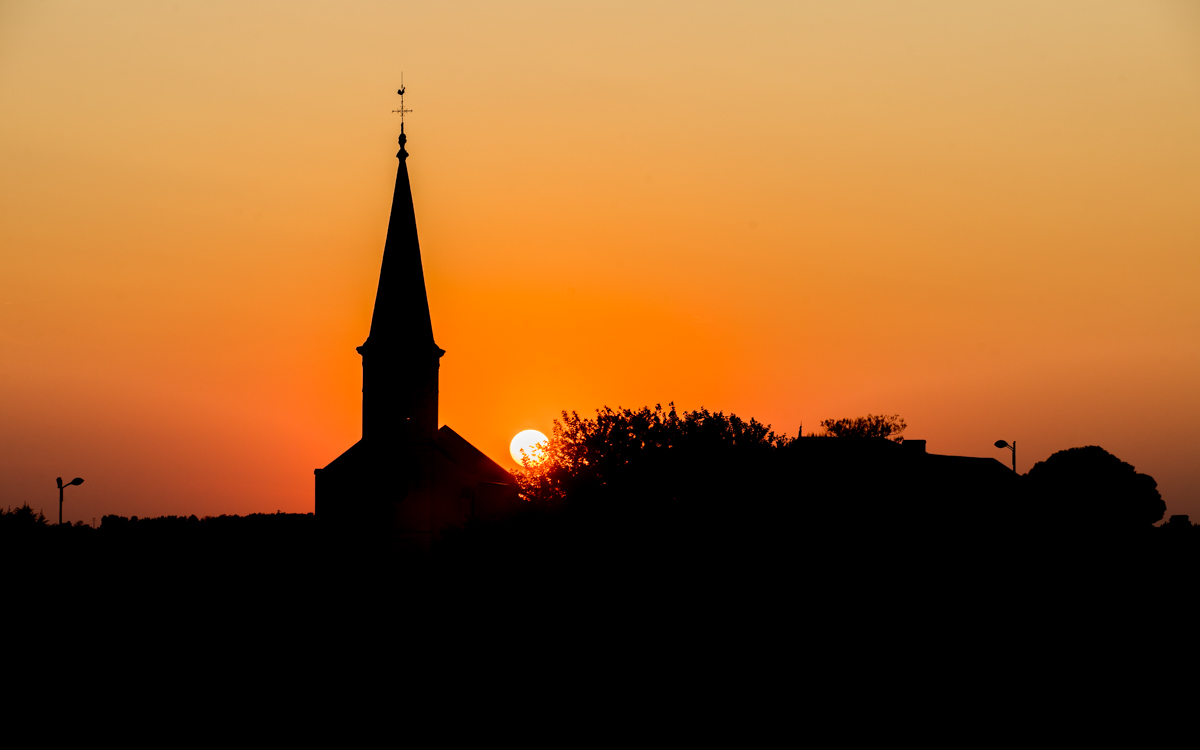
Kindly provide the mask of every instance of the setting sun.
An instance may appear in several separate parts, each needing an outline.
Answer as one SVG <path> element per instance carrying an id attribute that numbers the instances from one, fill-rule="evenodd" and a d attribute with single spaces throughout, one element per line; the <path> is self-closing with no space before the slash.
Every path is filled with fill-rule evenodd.
<path id="1" fill-rule="evenodd" d="M 510 454 L 515 462 L 522 465 L 522 450 L 528 456 L 531 462 L 536 463 L 540 461 L 544 452 L 543 447 L 547 440 L 544 434 L 536 430 L 525 430 L 515 435 L 510 444 Z"/>

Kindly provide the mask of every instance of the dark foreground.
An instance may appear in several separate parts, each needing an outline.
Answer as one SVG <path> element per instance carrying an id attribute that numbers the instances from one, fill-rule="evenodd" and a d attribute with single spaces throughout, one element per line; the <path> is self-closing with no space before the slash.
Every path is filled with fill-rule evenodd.
<path id="1" fill-rule="evenodd" d="M 89 686 L 134 708 L 179 712 L 199 697 L 214 709 L 257 710 L 277 700 L 302 713 L 291 728 L 337 721 L 343 742 L 357 728 L 425 716 L 429 702 L 440 705 L 437 733 L 456 732 L 503 706 L 553 713 L 522 732 L 547 732 L 567 717 L 588 716 L 571 731 L 628 733 L 650 722 L 679 737 L 717 734 L 733 741 L 768 740 L 782 731 L 801 737 L 823 723 L 840 731 L 947 732 L 946 713 L 1001 733 L 1059 711 L 1063 684 L 1088 682 L 1105 691 L 1129 667 L 1169 665 L 1162 657 L 1190 617 L 1200 529 L 1178 523 L 1113 537 L 1012 532 L 782 523 L 659 521 L 637 525 L 595 513 L 534 510 L 448 533 L 429 552 L 408 551 L 366 534 L 334 539 L 309 515 L 278 514 L 206 519 L 106 520 L 102 527 L 4 528 L 3 556 L 10 653 L 30 659 L 27 677 Z M 1121 702 L 1131 711 L 1125 691 L 1142 689 L 1121 677 Z M 869 727 L 855 724 L 865 706 L 873 713 Z"/>
<path id="2" fill-rule="evenodd" d="M 879 617 L 970 608 L 1056 609 L 1072 602 L 1146 598 L 1169 601 L 1190 590 L 1200 558 L 1200 528 L 1182 520 L 1125 533 L 1003 528 L 914 528 L 901 525 L 806 525 L 793 519 L 661 519 L 632 523 L 624 516 L 530 509 L 507 519 L 447 530 L 429 551 L 412 549 L 368 533 L 332 535 L 312 514 L 257 514 L 243 517 L 127 519 L 107 516 L 100 527 L 8 524 L 0 535 L 9 595 L 40 599 L 49 610 L 78 608 L 115 614 L 175 607 L 213 616 L 268 617 L 276 610 L 302 610 L 307 621 L 346 622 L 371 617 L 418 617 L 493 607 L 495 611 L 570 608 L 617 610 L 630 607 L 666 613 L 676 606 L 710 608 L 710 618 L 785 610 L 811 624 L 832 606 L 875 611 Z"/>

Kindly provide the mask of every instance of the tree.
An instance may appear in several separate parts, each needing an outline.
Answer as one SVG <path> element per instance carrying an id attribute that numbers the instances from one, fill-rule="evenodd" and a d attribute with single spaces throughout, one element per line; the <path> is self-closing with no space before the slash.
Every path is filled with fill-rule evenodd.
<path id="1" fill-rule="evenodd" d="M 739 489 L 730 485 L 745 485 L 776 450 L 794 442 L 785 435 L 777 435 L 766 424 L 704 409 L 678 414 L 672 402 L 666 411 L 661 405 L 637 410 L 598 408 L 594 419 L 581 418 L 576 412 L 562 412 L 562 419 L 555 421 L 540 463 L 527 460 L 517 479 L 523 495 L 535 504 L 556 505 L 569 497 L 583 503 L 604 496 L 611 504 L 625 504 L 632 499 L 651 500 L 663 506 L 682 499 L 694 501 Z"/>
<path id="2" fill-rule="evenodd" d="M 1063 525 L 1082 525 L 1087 527 L 1111 529 L 1131 529 L 1148 527 L 1162 519 L 1166 509 L 1154 479 L 1148 475 L 1137 472 L 1134 467 L 1097 446 L 1085 446 L 1060 451 L 1033 466 L 1026 476 L 1042 509 L 1051 513 L 1051 521 Z"/>
<path id="3" fill-rule="evenodd" d="M 799 497 L 796 472 L 787 471 L 789 447 L 796 445 L 795 439 L 774 433 L 769 425 L 703 409 L 680 413 L 672 405 L 637 409 L 598 408 L 594 419 L 566 412 L 555 422 L 540 462 L 526 461 L 524 470 L 517 473 L 517 482 L 530 512 L 520 513 L 492 528 L 471 531 L 470 548 L 488 550 L 480 559 L 513 554 L 552 561 L 563 570 L 573 565 L 627 581 L 639 578 L 646 571 L 681 565 L 706 566 L 712 575 L 728 566 L 785 554 L 795 549 L 794 524 L 787 520 Z M 520 543 L 502 543 L 504 535 Z"/>
<path id="4" fill-rule="evenodd" d="M 898 442 L 903 442 L 902 432 L 907 428 L 904 419 L 898 415 L 873 415 L 869 414 L 864 417 L 837 419 L 826 419 L 820 423 L 825 432 L 826 436 L 834 437 L 869 438 L 883 438 Z"/>
<path id="5" fill-rule="evenodd" d="M 34 510 L 25 502 L 21 507 L 6 509 L 0 507 L 0 549 L 9 544 L 21 544 L 40 537 L 51 529 L 44 516 L 41 512 Z"/>
<path id="6" fill-rule="evenodd" d="M 0 526 L 6 529 L 10 529 L 19 534 L 29 529 L 47 527 L 47 522 L 42 512 L 34 512 L 27 502 L 15 509 L 0 509 Z"/>

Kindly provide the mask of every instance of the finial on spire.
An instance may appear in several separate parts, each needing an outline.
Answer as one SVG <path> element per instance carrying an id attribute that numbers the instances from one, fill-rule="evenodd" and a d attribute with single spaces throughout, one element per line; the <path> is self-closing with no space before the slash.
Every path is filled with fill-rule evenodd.
<path id="1" fill-rule="evenodd" d="M 399 113 L 401 116 L 401 134 L 404 135 L 404 115 L 407 113 L 411 113 L 413 110 L 405 108 L 403 98 L 406 90 L 403 81 L 403 72 L 402 75 L 401 86 L 397 92 L 401 99 L 400 105 L 400 109 L 393 109 L 391 113 Z"/>

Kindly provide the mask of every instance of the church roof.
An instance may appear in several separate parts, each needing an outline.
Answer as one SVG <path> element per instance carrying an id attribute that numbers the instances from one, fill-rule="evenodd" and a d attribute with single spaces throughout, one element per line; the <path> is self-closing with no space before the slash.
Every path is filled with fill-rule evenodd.
<path id="1" fill-rule="evenodd" d="M 437 349 L 434 339 L 422 264 L 411 189 L 406 163 L 408 153 L 405 148 L 406 138 L 402 130 L 399 140 L 399 164 L 370 332 L 364 348 L 384 345 L 390 348 L 415 349 Z"/>
<path id="2" fill-rule="evenodd" d="M 455 466 L 467 475 L 477 478 L 471 480 L 507 484 L 514 479 L 510 473 L 448 426 L 444 425 L 436 433 L 435 444 L 442 454 Z M 389 460 L 394 460 L 394 455 L 370 450 L 364 441 L 360 440 L 324 467 L 324 471 L 358 473 L 384 470 L 379 468 L 381 457 L 385 466 L 390 466 Z"/>
<path id="3" fill-rule="evenodd" d="M 506 483 L 512 481 L 512 475 L 489 457 L 458 434 L 447 425 L 443 425 L 437 432 L 435 440 L 446 456 L 459 466 L 474 471 L 487 478 L 487 481 Z"/>
<path id="4" fill-rule="evenodd" d="M 354 471 L 366 463 L 369 458 L 367 449 L 362 440 L 361 439 L 323 468 L 323 470 L 328 471 L 340 472 L 345 471 Z"/>

